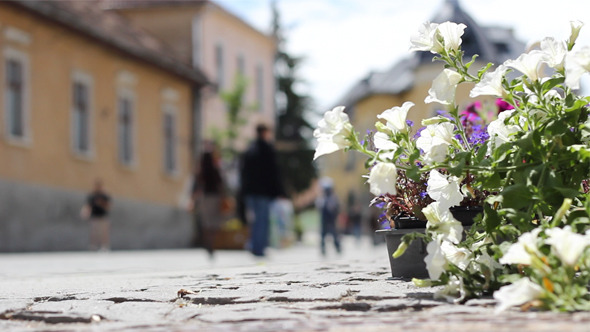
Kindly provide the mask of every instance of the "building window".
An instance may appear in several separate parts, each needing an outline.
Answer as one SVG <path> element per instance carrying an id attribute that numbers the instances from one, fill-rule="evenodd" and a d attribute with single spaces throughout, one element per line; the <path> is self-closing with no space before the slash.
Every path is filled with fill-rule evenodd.
<path id="1" fill-rule="evenodd" d="M 91 152 L 91 92 L 92 86 L 90 77 L 84 74 L 76 73 L 74 76 L 72 87 L 72 144 L 74 152 L 78 154 L 88 156 Z"/>
<path id="2" fill-rule="evenodd" d="M 7 137 L 12 140 L 23 141 L 28 138 L 29 134 L 28 129 L 28 95 L 27 91 L 28 77 L 28 59 L 25 54 L 8 48 L 5 52 L 5 122 Z"/>
<path id="3" fill-rule="evenodd" d="M 243 55 L 241 53 L 237 58 L 237 71 L 238 75 L 244 76 L 245 74 L 245 59 Z"/>
<path id="4" fill-rule="evenodd" d="M 134 145 L 134 122 L 133 109 L 134 105 L 133 98 L 124 95 L 119 97 L 118 104 L 118 141 L 119 159 L 122 164 L 129 165 L 133 164 L 135 156 Z"/>
<path id="5" fill-rule="evenodd" d="M 259 112 L 263 112 L 264 110 L 264 76 L 263 67 L 260 63 L 256 69 L 256 91 L 257 107 Z"/>
<path id="6" fill-rule="evenodd" d="M 222 45 L 218 44 L 215 49 L 216 74 L 218 89 L 221 90 L 224 88 L 225 81 L 224 76 L 225 78 L 224 57 L 223 49 Z"/>
<path id="7" fill-rule="evenodd" d="M 167 174 L 171 174 L 176 172 L 177 168 L 176 134 L 176 126 L 175 111 L 173 107 L 169 105 L 164 106 L 163 119 L 163 127 L 164 149 L 164 168 Z"/>

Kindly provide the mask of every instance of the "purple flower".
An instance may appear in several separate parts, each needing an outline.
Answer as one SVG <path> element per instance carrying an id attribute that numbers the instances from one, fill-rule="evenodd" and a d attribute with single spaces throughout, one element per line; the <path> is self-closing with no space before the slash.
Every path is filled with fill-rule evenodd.
<path id="1" fill-rule="evenodd" d="M 418 129 L 416 133 L 413 137 L 415 139 L 419 138 L 422 131 L 426 129 L 426 127 L 422 127 Z"/>
<path id="2" fill-rule="evenodd" d="M 414 122 L 410 120 L 406 120 L 407 125 L 411 127 L 414 125 Z"/>

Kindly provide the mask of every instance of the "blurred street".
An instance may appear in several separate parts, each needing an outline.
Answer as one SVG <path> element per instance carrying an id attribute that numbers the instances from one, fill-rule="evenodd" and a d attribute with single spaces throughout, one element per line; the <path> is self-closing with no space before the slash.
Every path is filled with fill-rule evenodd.
<path id="1" fill-rule="evenodd" d="M 342 256 L 337 256 L 332 249 L 322 258 L 316 239 L 307 237 L 305 242 L 283 250 L 270 250 L 267 258 L 255 258 L 246 251 L 217 251 L 212 262 L 204 249 L 143 251 L 26 253 L 0 255 L 0 330 L 5 331 L 347 331 L 566 331 L 586 331 L 590 318 L 584 313 L 565 314 L 511 311 L 494 315 L 494 301 L 490 299 L 472 300 L 461 306 L 432 299 L 433 288 L 417 288 L 408 280 L 391 279 L 385 245 L 374 246 L 367 236 L 357 245 L 353 237 L 344 237 Z"/>

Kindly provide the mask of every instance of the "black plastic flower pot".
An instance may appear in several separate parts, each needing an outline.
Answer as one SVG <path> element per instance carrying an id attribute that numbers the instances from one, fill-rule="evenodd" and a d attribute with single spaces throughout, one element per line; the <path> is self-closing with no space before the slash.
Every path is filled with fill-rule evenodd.
<path id="1" fill-rule="evenodd" d="M 401 256 L 397 258 L 393 258 L 393 254 L 397 249 L 403 236 L 409 233 L 416 232 L 425 233 L 426 222 L 409 217 L 396 218 L 395 224 L 398 228 L 377 230 L 376 234 L 383 234 L 385 238 L 392 275 L 395 278 L 427 278 L 428 274 L 424 260 L 426 253 L 426 245 L 421 239 L 417 239 L 412 242 Z"/>
<path id="2" fill-rule="evenodd" d="M 483 213 L 483 206 L 456 206 L 449 209 L 456 220 L 460 221 L 463 226 L 470 226 L 474 224 L 474 219 L 478 214 Z"/>

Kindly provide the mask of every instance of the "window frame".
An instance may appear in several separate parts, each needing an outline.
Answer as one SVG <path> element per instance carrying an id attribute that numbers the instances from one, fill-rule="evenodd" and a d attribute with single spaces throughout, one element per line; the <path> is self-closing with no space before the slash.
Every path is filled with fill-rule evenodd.
<path id="1" fill-rule="evenodd" d="M 5 47 L 3 54 L 3 67 L 4 73 L 3 77 L 4 93 L 4 124 L 3 128 L 6 140 L 11 144 L 27 146 L 32 143 L 31 115 L 30 110 L 31 101 L 30 84 L 30 65 L 29 54 L 11 47 Z M 9 74 L 8 65 L 9 61 L 13 61 L 19 64 L 21 69 L 20 96 L 20 109 L 21 127 L 22 135 L 13 135 L 12 121 L 13 115 L 10 94 Z"/>
<path id="2" fill-rule="evenodd" d="M 70 95 L 70 147 L 75 156 L 84 159 L 91 159 L 95 157 L 94 140 L 94 109 L 93 105 L 94 99 L 93 93 L 94 89 L 94 84 L 92 76 L 85 72 L 78 70 L 74 70 L 71 78 Z M 80 150 L 80 137 L 78 137 L 79 132 L 78 110 L 76 107 L 75 92 L 74 92 L 76 84 L 80 84 L 86 87 L 87 95 L 87 111 L 86 121 L 87 133 L 86 131 L 87 146 L 86 150 Z"/>
<path id="3" fill-rule="evenodd" d="M 256 67 L 255 79 L 256 81 L 256 99 L 258 111 L 260 113 L 264 113 L 265 108 L 264 107 L 264 102 L 265 94 L 264 87 L 265 89 L 264 71 L 264 67 L 262 63 L 258 63 Z"/>
<path id="4" fill-rule="evenodd" d="M 135 167 L 137 164 L 137 125 L 136 96 L 133 90 L 129 88 L 123 88 L 119 87 L 117 93 L 117 132 L 116 130 L 117 138 L 117 155 L 119 163 L 127 167 Z M 122 102 L 126 100 L 129 104 L 129 110 L 128 108 L 130 122 L 128 126 L 129 131 L 128 136 L 128 142 L 123 142 L 124 139 L 123 134 L 123 113 Z M 125 149 L 124 144 L 129 144 L 130 154 L 128 161 L 124 156 Z"/>
<path id="5" fill-rule="evenodd" d="M 224 48 L 222 43 L 217 43 L 215 46 L 214 56 L 215 64 L 215 72 L 217 83 L 218 90 L 222 91 L 225 87 L 225 77 L 226 73 L 225 62 L 225 54 Z"/>
<path id="6" fill-rule="evenodd" d="M 162 160 L 164 173 L 170 176 L 177 176 L 179 171 L 178 139 L 177 106 L 169 102 L 164 102 L 162 106 L 162 120 L 161 124 L 162 134 Z M 168 135 L 167 118 L 170 117 L 172 122 L 171 133 L 172 134 Z"/>

